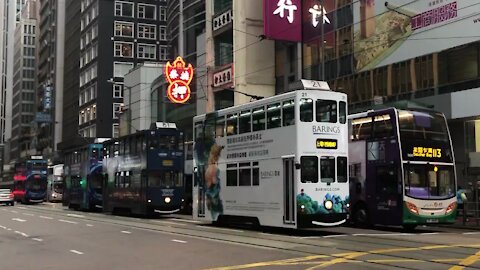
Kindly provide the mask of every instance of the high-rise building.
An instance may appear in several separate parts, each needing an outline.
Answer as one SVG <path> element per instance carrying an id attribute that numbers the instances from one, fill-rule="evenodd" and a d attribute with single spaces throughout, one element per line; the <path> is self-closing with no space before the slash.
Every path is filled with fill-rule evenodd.
<path id="1" fill-rule="evenodd" d="M 19 23 L 17 23 L 14 36 L 14 62 L 12 106 L 12 132 L 10 152 L 13 159 L 17 159 L 29 155 L 30 146 L 32 139 L 32 123 L 34 119 L 35 106 L 36 100 L 35 96 L 36 74 L 35 62 L 36 36 L 37 27 L 36 26 L 36 0 L 29 0 L 23 8 L 20 17 Z"/>

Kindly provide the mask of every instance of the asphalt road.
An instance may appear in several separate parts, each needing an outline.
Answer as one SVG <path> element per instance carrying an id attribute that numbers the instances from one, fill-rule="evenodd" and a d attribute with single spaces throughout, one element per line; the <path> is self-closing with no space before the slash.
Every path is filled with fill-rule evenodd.
<path id="1" fill-rule="evenodd" d="M 454 270 L 469 269 L 480 269 L 480 231 L 470 231 L 448 228 L 434 228 L 424 227 L 410 234 L 394 228 L 361 229 L 344 227 L 297 231 L 268 228 L 256 229 L 215 227 L 180 216 L 147 219 L 114 216 L 97 213 L 71 211 L 58 204 L 18 205 L 14 207 L 0 206 L 0 270 L 21 269 L 83 269 L 225 269 L 371 269 L 450 269 Z"/>

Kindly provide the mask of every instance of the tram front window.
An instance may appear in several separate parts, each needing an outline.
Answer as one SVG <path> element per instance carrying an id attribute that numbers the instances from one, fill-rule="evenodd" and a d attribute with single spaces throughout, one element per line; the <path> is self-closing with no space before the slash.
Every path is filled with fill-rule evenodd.
<path id="1" fill-rule="evenodd" d="M 35 178 L 33 179 L 27 180 L 26 187 L 28 190 L 36 191 L 44 189 L 46 189 L 46 181 L 43 181 L 39 178 Z"/>
<path id="2" fill-rule="evenodd" d="M 405 193 L 407 196 L 419 199 L 445 199 L 455 196 L 455 184 L 453 166 L 435 166 L 423 164 L 417 164 L 415 165 L 405 165 Z"/>
<path id="3" fill-rule="evenodd" d="M 63 193 L 63 183 L 55 183 L 53 186 L 53 190 L 58 193 Z"/>
<path id="4" fill-rule="evenodd" d="M 164 172 L 153 172 L 149 173 L 148 178 L 148 186 L 151 187 L 166 187 L 164 186 L 173 187 L 181 187 L 183 184 L 183 174 L 180 172 L 171 171 L 168 171 Z"/>

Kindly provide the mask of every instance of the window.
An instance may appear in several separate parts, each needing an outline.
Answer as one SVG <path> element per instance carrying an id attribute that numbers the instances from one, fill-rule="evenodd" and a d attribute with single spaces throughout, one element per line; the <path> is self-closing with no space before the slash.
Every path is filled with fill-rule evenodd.
<path id="1" fill-rule="evenodd" d="M 339 121 L 341 124 L 345 124 L 346 122 L 346 114 L 347 116 L 346 109 L 346 102 L 342 101 L 340 101 L 339 104 Z"/>
<path id="2" fill-rule="evenodd" d="M 276 104 L 268 105 L 267 108 L 267 129 L 278 128 L 276 127 L 281 127 L 281 116 L 280 103 L 274 103 Z"/>
<path id="3" fill-rule="evenodd" d="M 301 168 L 301 182 L 304 183 L 317 183 L 318 181 L 318 157 L 314 156 L 303 156 L 300 158 Z"/>
<path id="4" fill-rule="evenodd" d="M 133 43 L 119 42 L 115 42 L 114 45 L 114 56 L 119 57 L 125 57 L 132 58 L 133 56 Z"/>
<path id="5" fill-rule="evenodd" d="M 373 130 L 374 138 L 384 138 L 389 137 L 393 135 L 393 128 L 391 120 L 390 115 L 386 114 L 385 115 L 381 115 L 377 116 L 374 117 L 374 121 Z"/>
<path id="6" fill-rule="evenodd" d="M 238 115 L 236 114 L 231 114 L 227 115 L 227 123 L 226 130 L 227 136 L 235 135 L 239 133 L 237 131 L 238 123 L 237 125 Z"/>
<path id="7" fill-rule="evenodd" d="M 252 117 L 253 131 L 258 131 L 265 130 L 265 126 L 266 120 L 265 115 L 265 111 L 264 107 L 261 107 L 253 109 L 252 113 Z"/>
<path id="8" fill-rule="evenodd" d="M 295 108 L 294 104 L 294 100 L 291 100 L 283 102 L 283 108 L 282 106 L 283 114 L 283 126 L 287 126 L 294 125 L 295 123 L 295 112 L 294 108 Z"/>
<path id="9" fill-rule="evenodd" d="M 238 164 L 227 164 L 227 174 L 226 185 L 229 186 L 237 186 L 238 184 L 237 165 Z"/>
<path id="10" fill-rule="evenodd" d="M 121 103 L 113 103 L 113 118 L 117 119 L 119 115 L 122 111 L 122 108 L 123 104 Z"/>
<path id="11" fill-rule="evenodd" d="M 239 166 L 239 186 L 251 186 L 251 171 L 250 162 L 246 162 L 244 163 L 240 163 Z"/>
<path id="12" fill-rule="evenodd" d="M 259 181 L 260 177 L 259 170 L 259 162 L 253 162 L 252 175 L 252 185 L 255 186 L 259 186 Z"/>
<path id="13" fill-rule="evenodd" d="M 119 136 L 119 124 L 112 124 L 112 137 L 114 138 L 118 138 Z"/>
<path id="14" fill-rule="evenodd" d="M 134 33 L 133 28 L 134 24 L 133 23 L 125 22 L 115 22 L 115 36 L 124 37 L 134 37 Z"/>
<path id="15" fill-rule="evenodd" d="M 150 19 L 155 20 L 156 18 L 156 6 L 152 5 L 142 4 L 138 4 L 138 18 L 146 19 Z"/>
<path id="16" fill-rule="evenodd" d="M 362 118 L 352 119 L 352 132 L 351 139 L 355 141 L 356 140 L 366 140 L 371 138 L 372 128 L 372 118 L 370 117 L 366 117 Z"/>
<path id="17" fill-rule="evenodd" d="M 156 45 L 140 44 L 138 44 L 137 49 L 137 57 L 143 59 L 156 59 Z"/>
<path id="18" fill-rule="evenodd" d="M 312 122 L 313 120 L 313 101 L 314 100 L 306 98 L 308 99 L 301 99 L 300 102 L 300 121 L 305 122 Z"/>
<path id="19" fill-rule="evenodd" d="M 222 137 L 224 136 L 225 128 L 225 117 L 223 116 L 219 116 L 216 121 L 216 130 L 215 134 L 218 139 L 218 137 Z"/>
<path id="20" fill-rule="evenodd" d="M 166 8 L 164 7 L 160 7 L 159 10 L 159 20 L 162 21 L 167 21 L 167 17 Z"/>
<path id="21" fill-rule="evenodd" d="M 159 40 L 162 40 L 163 41 L 167 40 L 167 31 L 165 26 L 160 26 L 159 29 Z"/>
<path id="22" fill-rule="evenodd" d="M 116 84 L 114 84 L 113 87 L 113 97 L 116 98 L 122 98 L 123 96 L 122 85 Z"/>
<path id="23" fill-rule="evenodd" d="M 117 1 L 115 1 L 115 16 L 132 17 L 134 17 L 133 13 L 134 5 L 133 3 Z"/>
<path id="24" fill-rule="evenodd" d="M 337 102 L 333 100 L 317 100 L 316 103 L 316 120 L 317 122 L 336 123 L 337 121 Z"/>
<path id="25" fill-rule="evenodd" d="M 320 172 L 321 182 L 324 183 L 330 183 L 335 182 L 335 157 L 331 157 L 323 156 L 320 160 Z"/>
<path id="26" fill-rule="evenodd" d="M 160 53 L 159 56 L 159 60 L 168 60 L 168 46 L 164 46 L 160 45 L 159 48 Z"/>
<path id="27" fill-rule="evenodd" d="M 133 67 L 133 63 L 126 63 L 118 62 L 114 62 L 114 77 L 124 77 Z"/>
<path id="28" fill-rule="evenodd" d="M 337 178 L 339 183 L 345 183 L 348 181 L 347 174 L 348 163 L 347 162 L 347 157 L 337 157 Z"/>
<path id="29" fill-rule="evenodd" d="M 242 111 L 240 115 L 239 122 L 239 132 L 240 134 L 244 133 L 248 133 L 251 132 L 251 111 L 247 110 L 249 111 Z"/>
<path id="30" fill-rule="evenodd" d="M 144 24 L 139 23 L 138 26 L 138 38 L 149 39 L 156 39 L 156 25 Z"/>

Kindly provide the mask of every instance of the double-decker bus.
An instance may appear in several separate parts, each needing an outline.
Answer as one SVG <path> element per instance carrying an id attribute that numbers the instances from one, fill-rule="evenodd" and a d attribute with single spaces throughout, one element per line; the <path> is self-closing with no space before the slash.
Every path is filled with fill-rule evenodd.
<path id="1" fill-rule="evenodd" d="M 64 188 L 65 204 L 74 209 L 89 210 L 101 209 L 103 204 L 103 194 L 102 196 L 103 188 L 102 162 L 103 156 L 103 147 L 102 143 L 97 142 L 70 149 L 65 152 L 65 184 Z"/>
<path id="2" fill-rule="evenodd" d="M 303 81 L 305 90 L 299 90 L 266 98 L 194 117 L 194 162 L 193 215 L 194 219 L 212 222 L 243 222 L 258 225 L 291 228 L 340 225 L 346 221 L 349 203 L 348 170 L 348 161 L 347 95 L 342 93 L 331 91 L 327 83 L 315 81 Z"/>
<path id="3" fill-rule="evenodd" d="M 104 211 L 111 212 L 125 211 L 134 214 L 150 216 L 154 214 L 170 214 L 180 211 L 183 203 L 183 182 L 184 158 L 183 147 L 184 141 L 183 132 L 177 129 L 174 123 L 160 123 L 153 123 L 149 130 L 144 130 L 104 142 L 103 172 L 106 178 L 104 197 Z"/>
<path id="4" fill-rule="evenodd" d="M 49 171 L 48 173 L 47 194 L 47 201 L 52 202 L 60 202 L 62 201 L 63 191 L 64 180 L 63 179 L 63 164 L 56 164 L 58 165 L 53 165 L 48 167 Z"/>
<path id="5" fill-rule="evenodd" d="M 41 156 L 33 156 L 29 159 L 16 163 L 14 167 L 14 174 L 13 179 L 14 183 L 13 192 L 15 200 L 24 203 L 42 203 L 46 197 L 47 181 L 47 161 Z"/>
<path id="6" fill-rule="evenodd" d="M 443 114 L 429 109 L 413 108 L 406 103 L 399 104 L 395 107 L 374 110 L 349 116 L 351 138 L 349 144 L 350 165 L 351 201 L 352 218 L 355 223 L 364 225 L 371 224 L 392 225 L 403 226 L 408 229 L 414 229 L 416 225 L 436 223 L 453 223 L 456 215 L 456 179 L 454 155 L 449 131 L 446 120 Z"/>

